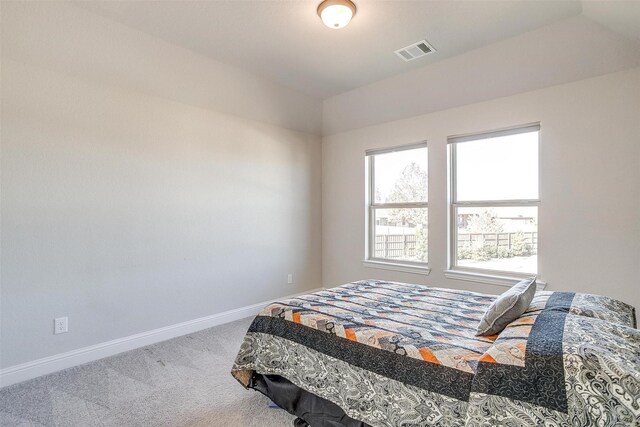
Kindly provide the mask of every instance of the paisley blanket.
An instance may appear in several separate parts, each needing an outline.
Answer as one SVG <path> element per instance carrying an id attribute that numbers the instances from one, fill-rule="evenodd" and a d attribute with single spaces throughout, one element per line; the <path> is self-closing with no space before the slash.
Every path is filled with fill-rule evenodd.
<path id="1" fill-rule="evenodd" d="M 640 425 L 640 332 L 636 330 L 633 307 L 607 297 L 561 292 L 538 292 L 527 312 L 497 336 L 475 337 L 476 326 L 495 296 L 463 291 L 381 281 L 360 281 L 271 304 L 257 316 L 248 331 L 232 370 L 234 377 L 246 387 L 251 387 L 258 375 L 277 375 L 306 391 L 339 406 L 347 416 L 372 426 L 589 426 Z"/>

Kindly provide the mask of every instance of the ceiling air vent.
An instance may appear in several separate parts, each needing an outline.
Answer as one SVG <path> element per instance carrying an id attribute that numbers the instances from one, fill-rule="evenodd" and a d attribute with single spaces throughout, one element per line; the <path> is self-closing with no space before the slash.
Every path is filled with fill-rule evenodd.
<path id="1" fill-rule="evenodd" d="M 425 40 L 421 41 L 395 51 L 395 53 L 405 61 L 410 61 L 424 56 L 430 53 L 435 52 L 435 49 Z"/>

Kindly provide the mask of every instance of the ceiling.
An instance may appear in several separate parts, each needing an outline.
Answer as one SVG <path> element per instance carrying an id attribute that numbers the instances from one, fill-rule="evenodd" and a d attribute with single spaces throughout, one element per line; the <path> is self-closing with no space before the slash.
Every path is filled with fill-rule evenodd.
<path id="1" fill-rule="evenodd" d="M 604 1 L 584 0 L 582 3 L 583 14 L 589 18 L 610 29 L 640 43 L 640 0 L 614 1 Z"/>
<path id="2" fill-rule="evenodd" d="M 79 6 L 121 23 L 204 55 L 214 60 L 233 65 L 255 74 L 323 99 L 511 37 L 581 13 L 581 1 L 544 0 L 482 1 L 399 1 L 355 0 L 359 10 L 350 25 L 342 30 L 333 30 L 324 26 L 316 14 L 318 0 L 194 1 L 125 1 L 79 2 Z M 426 38 L 436 49 L 436 53 L 405 63 L 393 53 L 397 49 Z"/>

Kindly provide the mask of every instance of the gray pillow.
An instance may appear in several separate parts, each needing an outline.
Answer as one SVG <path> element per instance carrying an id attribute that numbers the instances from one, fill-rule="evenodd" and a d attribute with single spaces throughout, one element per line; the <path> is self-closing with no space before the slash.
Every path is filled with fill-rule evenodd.
<path id="1" fill-rule="evenodd" d="M 502 331 L 508 324 L 522 315 L 528 308 L 535 294 L 536 288 L 536 277 L 532 277 L 521 281 L 499 296 L 491 305 L 484 314 L 477 329 L 477 336 L 494 335 Z"/>

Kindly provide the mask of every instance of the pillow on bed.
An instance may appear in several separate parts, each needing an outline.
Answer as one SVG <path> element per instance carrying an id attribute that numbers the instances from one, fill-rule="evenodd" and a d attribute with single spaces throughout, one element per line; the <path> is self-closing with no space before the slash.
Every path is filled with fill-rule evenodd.
<path id="1" fill-rule="evenodd" d="M 534 297 L 536 289 L 536 277 L 532 277 L 521 281 L 502 294 L 492 303 L 484 314 L 477 329 L 477 336 L 494 335 L 500 332 L 511 322 L 519 317 L 526 311 Z"/>

